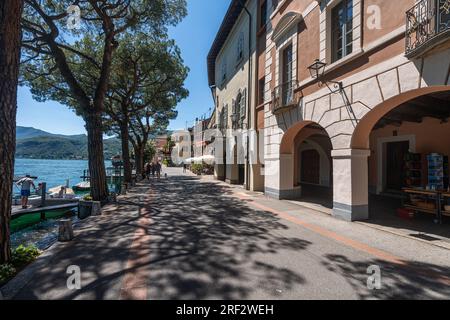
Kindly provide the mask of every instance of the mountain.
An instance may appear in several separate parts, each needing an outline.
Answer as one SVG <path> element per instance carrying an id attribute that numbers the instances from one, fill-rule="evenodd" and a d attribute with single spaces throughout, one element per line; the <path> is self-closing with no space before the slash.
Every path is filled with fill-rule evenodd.
<path id="1" fill-rule="evenodd" d="M 87 144 L 87 135 L 61 135 L 49 133 L 38 129 L 17 126 L 16 157 L 19 158 L 52 159 L 88 159 Z M 104 154 L 106 159 L 110 159 L 115 155 L 120 154 L 121 150 L 120 140 L 115 138 L 114 138 L 104 140 Z"/>
<path id="2" fill-rule="evenodd" d="M 82 134 L 78 135 L 66 135 L 54 134 L 38 129 L 31 127 L 27 127 L 17 126 L 16 131 L 16 139 L 26 139 L 40 137 L 58 137 L 72 139 L 79 139 L 87 136 Z"/>

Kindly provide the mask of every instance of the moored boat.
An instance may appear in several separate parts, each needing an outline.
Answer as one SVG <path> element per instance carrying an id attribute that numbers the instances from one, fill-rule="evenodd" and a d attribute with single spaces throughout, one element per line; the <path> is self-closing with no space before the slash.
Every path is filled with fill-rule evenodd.
<path id="1" fill-rule="evenodd" d="M 90 182 L 88 181 L 84 181 L 79 183 L 72 187 L 73 191 L 77 192 L 90 191 Z"/>

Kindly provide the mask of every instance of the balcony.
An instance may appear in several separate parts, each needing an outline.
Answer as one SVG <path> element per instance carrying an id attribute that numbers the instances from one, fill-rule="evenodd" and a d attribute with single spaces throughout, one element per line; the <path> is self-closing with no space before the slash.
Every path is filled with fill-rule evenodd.
<path id="1" fill-rule="evenodd" d="M 272 111 L 274 114 L 282 111 L 289 108 L 297 106 L 299 102 L 298 95 L 294 92 L 298 85 L 297 81 L 290 81 L 276 87 L 272 93 Z"/>
<path id="2" fill-rule="evenodd" d="M 450 39 L 450 0 L 421 0 L 412 8 L 406 12 L 406 57 L 411 58 L 420 55 L 447 40 Z"/>

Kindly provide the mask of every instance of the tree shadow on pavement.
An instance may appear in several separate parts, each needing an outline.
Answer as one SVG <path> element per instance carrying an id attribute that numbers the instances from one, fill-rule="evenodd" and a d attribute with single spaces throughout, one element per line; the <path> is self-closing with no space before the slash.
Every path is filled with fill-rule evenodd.
<path id="1" fill-rule="evenodd" d="M 243 201 L 233 197 L 231 188 L 212 182 L 200 182 L 196 179 L 189 178 L 185 179 L 179 177 L 175 179 L 170 179 L 158 184 L 156 197 L 152 202 L 152 208 L 158 209 L 157 214 L 151 214 L 153 222 L 150 228 L 152 260 L 150 286 L 150 297 L 160 299 L 246 299 L 256 290 L 264 290 L 268 297 L 276 295 L 277 288 L 287 288 L 304 283 L 305 279 L 299 273 L 285 268 L 279 263 L 270 263 L 265 260 L 266 255 L 275 255 L 282 250 L 305 250 L 311 242 L 297 237 L 289 238 L 282 236 L 280 231 L 287 229 L 286 225 L 281 222 L 279 218 L 270 213 L 252 210 Z"/>
<path id="2" fill-rule="evenodd" d="M 54 254 L 49 264 L 38 270 L 31 281 L 16 295 L 15 299 L 118 299 L 124 276 L 142 271 L 149 271 L 148 291 L 150 299 L 244 299 L 257 288 L 265 290 L 270 297 L 277 294 L 277 288 L 291 288 L 306 281 L 299 273 L 283 267 L 280 263 L 265 262 L 265 254 L 276 254 L 282 250 L 296 251 L 306 249 L 310 242 L 299 238 L 286 238 L 276 233 L 288 228 L 275 216 L 252 210 L 241 201 L 231 196 L 231 189 L 212 183 L 199 182 L 196 178 L 154 180 L 152 195 L 145 191 L 148 186 L 144 185 L 136 188 L 123 200 L 113 207 L 106 208 L 102 217 L 91 217 L 77 231 L 76 239 Z M 130 250 L 136 231 L 142 229 L 151 237 L 151 241 L 133 255 L 138 260 L 150 254 L 150 262 L 129 266 Z M 82 290 L 69 290 L 66 285 L 69 275 L 65 272 L 70 265 L 80 266 L 82 278 Z M 151 226 L 141 226 L 138 219 L 147 214 L 152 220 Z"/>
<path id="3" fill-rule="evenodd" d="M 341 255 L 327 255 L 323 263 L 330 271 L 338 273 L 344 276 L 357 294 L 360 299 L 380 299 L 384 300 L 401 299 L 447 299 L 450 295 L 450 268 L 438 266 L 433 264 L 404 261 L 400 264 L 389 263 L 379 259 L 360 261 L 353 261 L 346 257 Z M 381 274 L 381 288 L 372 290 L 368 288 L 368 281 L 373 284 L 372 280 L 368 278 L 374 275 L 373 270 L 367 270 L 371 266 L 376 266 L 380 268 Z"/>

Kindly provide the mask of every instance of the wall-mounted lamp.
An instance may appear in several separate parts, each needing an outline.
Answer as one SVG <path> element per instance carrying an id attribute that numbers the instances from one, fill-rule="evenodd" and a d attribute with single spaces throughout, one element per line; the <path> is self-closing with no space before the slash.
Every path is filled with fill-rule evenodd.
<path id="1" fill-rule="evenodd" d="M 326 64 L 318 59 L 316 59 L 313 64 L 308 67 L 310 73 L 312 78 L 314 79 L 318 79 L 320 80 L 323 76 L 325 70 Z"/>
<path id="2" fill-rule="evenodd" d="M 325 69 L 327 65 L 326 63 L 321 61 L 318 59 L 316 59 L 313 64 L 308 67 L 308 69 L 313 79 L 317 79 L 321 84 L 325 84 L 329 89 L 332 93 L 335 93 L 343 90 L 343 83 L 339 81 L 335 81 L 329 80 L 328 81 L 324 80 Z M 328 84 L 328 83 L 332 83 L 333 84 L 333 88 L 331 88 Z"/>
<path id="3" fill-rule="evenodd" d="M 325 84 L 331 93 L 340 93 L 349 112 L 352 118 L 352 122 L 354 121 L 357 125 L 359 121 L 356 116 L 353 110 L 351 102 L 348 97 L 346 92 L 345 92 L 343 83 L 340 81 L 326 80 L 324 79 L 325 71 L 327 64 L 323 62 L 318 59 L 316 59 L 313 64 L 308 67 L 308 69 L 313 79 L 317 79 L 319 81 L 319 85 Z M 332 87 L 328 84 L 331 83 Z"/>

